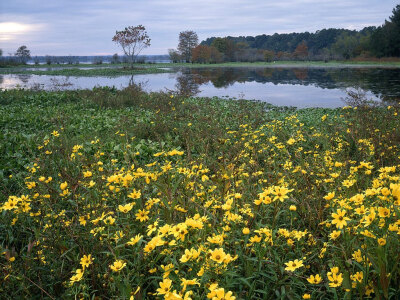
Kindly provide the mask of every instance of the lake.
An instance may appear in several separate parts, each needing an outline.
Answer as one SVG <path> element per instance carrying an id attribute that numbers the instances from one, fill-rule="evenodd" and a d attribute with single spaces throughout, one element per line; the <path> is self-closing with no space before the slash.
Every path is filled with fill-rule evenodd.
<path id="1" fill-rule="evenodd" d="M 38 88 L 48 90 L 81 89 L 90 89 L 97 86 L 113 86 L 120 89 L 125 87 L 132 83 L 142 84 L 147 91 L 174 91 L 188 96 L 225 97 L 240 99 L 258 100 L 281 106 L 312 107 L 322 107 L 333 108 L 347 105 L 343 100 L 347 95 L 347 91 L 357 89 L 363 90 L 369 99 L 390 103 L 394 101 L 400 102 L 400 68 L 364 68 L 359 66 L 352 68 L 320 68 L 316 67 L 302 68 L 266 68 L 262 67 L 246 68 L 242 67 L 222 68 L 177 68 L 171 69 L 171 73 L 148 74 L 128 76 L 106 77 L 83 77 L 16 74 L 0 74 L 0 89 L 10 89 L 19 87 L 30 88 Z"/>

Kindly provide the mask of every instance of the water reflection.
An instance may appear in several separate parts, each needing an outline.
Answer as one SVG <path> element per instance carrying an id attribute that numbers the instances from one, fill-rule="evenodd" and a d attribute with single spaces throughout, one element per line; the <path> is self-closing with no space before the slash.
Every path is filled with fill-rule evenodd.
<path id="1" fill-rule="evenodd" d="M 70 76 L 66 76 L 61 78 L 54 77 L 50 78 L 51 85 L 50 90 L 61 91 L 73 86 L 73 84 L 70 80 Z"/>
<path id="2" fill-rule="evenodd" d="M 17 88 L 26 87 L 26 84 L 25 84 L 21 81 L 17 75 L 13 74 L 9 75 L 2 75 L 2 81 L 0 84 L 0 89 L 10 89 Z"/>
<path id="3" fill-rule="evenodd" d="M 307 86 L 312 85 L 324 89 L 335 89 L 360 88 L 366 91 L 372 92 L 376 97 L 385 101 L 398 101 L 400 98 L 400 69 L 358 68 L 324 68 L 255 68 L 251 69 L 237 68 L 199 68 L 182 70 L 184 75 L 202 79 L 198 80 L 203 84 L 208 81 L 212 83 L 215 88 L 225 88 L 238 82 L 243 83 L 247 82 L 270 83 L 277 85 L 287 84 L 294 85 L 302 85 Z"/>
<path id="4" fill-rule="evenodd" d="M 291 105 L 299 107 L 319 106 L 324 107 L 336 107 L 346 105 L 340 100 L 347 96 L 346 89 L 355 89 L 360 88 L 365 91 L 367 96 L 374 100 L 393 101 L 400 101 L 400 69 L 364 68 L 263 68 L 259 67 L 251 68 L 237 68 L 189 68 L 175 69 L 175 73 L 133 75 L 113 77 L 78 77 L 34 75 L 3 75 L 0 88 L 31 87 L 38 87 L 50 90 L 56 90 L 86 88 L 92 89 L 97 86 L 108 86 L 120 89 L 138 82 L 146 82 L 146 91 L 170 90 L 186 96 L 201 96 L 210 97 L 214 96 L 235 98 L 255 99 L 268 102 L 277 105 Z"/>
<path id="5" fill-rule="evenodd" d="M 293 72 L 296 78 L 302 81 L 305 81 L 307 79 L 308 75 L 308 69 L 294 69 Z"/>
<path id="6" fill-rule="evenodd" d="M 32 76 L 31 74 L 18 74 L 16 75 L 19 80 L 24 84 L 27 84 L 30 80 Z"/>
<path id="7" fill-rule="evenodd" d="M 176 78 L 176 83 L 175 85 L 176 91 L 179 95 L 186 96 L 193 96 L 197 95 L 201 92 L 200 87 L 201 83 L 196 80 L 197 79 L 201 77 L 197 76 L 188 76 L 188 74 L 186 74 L 180 73 Z"/>

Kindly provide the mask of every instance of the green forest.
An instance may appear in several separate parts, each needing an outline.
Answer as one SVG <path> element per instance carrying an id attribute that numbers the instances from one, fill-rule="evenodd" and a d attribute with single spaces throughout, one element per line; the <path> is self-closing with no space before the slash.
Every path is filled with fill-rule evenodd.
<path id="1" fill-rule="evenodd" d="M 263 61 L 286 60 L 318 60 L 349 59 L 372 60 L 376 58 L 396 58 L 400 57 L 400 5 L 397 5 L 393 10 L 391 15 L 388 20 L 385 20 L 383 25 L 376 27 L 374 26 L 366 27 L 359 31 L 355 30 L 341 29 L 332 28 L 319 30 L 313 33 L 308 32 L 281 34 L 276 33 L 272 35 L 242 36 L 234 37 L 230 36 L 224 37 L 211 37 L 201 42 L 198 49 L 194 49 L 193 54 L 193 61 L 201 62 L 202 52 L 208 51 L 207 47 L 214 48 L 208 62 L 233 61 Z"/>

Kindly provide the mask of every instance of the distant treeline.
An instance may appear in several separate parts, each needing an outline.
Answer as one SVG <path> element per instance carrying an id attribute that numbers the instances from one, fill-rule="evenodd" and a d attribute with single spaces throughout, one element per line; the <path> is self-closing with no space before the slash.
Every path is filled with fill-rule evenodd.
<path id="1" fill-rule="evenodd" d="M 223 59 L 228 61 L 271 60 L 289 60 L 294 59 L 298 60 L 313 59 L 321 60 L 328 59 L 347 59 L 362 55 L 367 56 L 371 56 L 370 42 L 372 34 L 376 31 L 376 27 L 367 27 L 360 31 L 341 29 L 325 29 L 312 33 L 308 32 L 298 33 L 281 34 L 250 36 L 229 37 L 221 38 L 211 37 L 202 42 L 201 45 L 213 46 L 223 54 Z"/>
<path id="2" fill-rule="evenodd" d="M 400 4 L 393 10 L 393 14 L 382 26 L 376 27 L 366 27 L 360 31 L 334 28 L 320 30 L 314 33 L 307 32 L 299 33 L 280 34 L 276 33 L 272 35 L 242 36 L 236 37 L 228 36 L 223 38 L 217 37 L 212 37 L 208 38 L 192 51 L 194 62 L 246 61 L 298 60 L 317 60 L 350 59 L 358 58 L 365 59 L 388 57 L 400 57 Z"/>
<path id="3" fill-rule="evenodd" d="M 34 56 L 26 58 L 22 58 L 17 56 L 0 56 L 0 66 L 11 66 L 23 64 L 37 64 L 35 65 L 44 64 L 77 64 L 82 63 L 101 64 L 106 63 L 110 64 L 124 63 L 128 62 L 128 58 L 123 55 L 113 54 L 115 55 L 99 56 L 52 56 L 48 55 L 44 56 Z M 137 59 L 136 63 L 145 63 L 166 62 L 170 61 L 168 55 L 139 55 Z"/>

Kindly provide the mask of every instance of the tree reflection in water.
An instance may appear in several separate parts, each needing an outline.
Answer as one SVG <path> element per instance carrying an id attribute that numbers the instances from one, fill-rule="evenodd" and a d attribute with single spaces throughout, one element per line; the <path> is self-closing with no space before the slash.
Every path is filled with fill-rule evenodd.
<path id="1" fill-rule="evenodd" d="M 32 76 L 31 74 L 18 74 L 16 75 L 18 78 L 22 83 L 27 84 Z"/>
<path id="2" fill-rule="evenodd" d="M 70 82 L 69 77 L 70 76 L 65 76 L 67 77 L 62 77 L 62 79 L 55 77 L 50 78 L 51 85 L 50 86 L 50 90 L 56 91 L 60 91 L 69 88 L 70 88 L 74 85 Z"/>
<path id="3" fill-rule="evenodd" d="M 194 68 L 182 70 L 177 79 L 176 88 L 186 95 L 195 95 L 199 93 L 201 89 L 201 85 L 210 82 L 217 88 L 225 88 L 238 82 L 241 83 L 251 82 L 279 84 L 302 85 L 306 86 L 310 85 L 325 89 L 338 89 L 359 88 L 365 91 L 369 91 L 381 100 L 388 102 L 399 101 L 400 97 L 400 68 L 366 68 L 362 67 L 350 68 L 319 68 L 315 67 L 307 68 L 264 68 L 260 67 L 248 68 L 234 67 L 236 68 Z"/>
<path id="4" fill-rule="evenodd" d="M 92 88 L 96 86 L 104 86 L 115 85 L 120 88 L 135 84 L 135 81 L 148 80 L 148 90 L 172 89 L 176 93 L 187 96 L 196 96 L 200 94 L 210 96 L 221 95 L 223 91 L 218 89 L 226 89 L 226 96 L 235 97 L 239 90 L 256 99 L 268 101 L 266 96 L 278 99 L 276 103 L 284 101 L 283 97 L 289 97 L 288 100 L 295 101 L 309 101 L 305 98 L 310 97 L 311 105 L 317 105 L 318 98 L 335 101 L 345 96 L 345 90 L 351 88 L 355 89 L 360 88 L 373 98 L 377 98 L 387 103 L 395 102 L 400 100 L 400 68 L 376 68 L 360 66 L 343 68 L 339 67 L 301 67 L 291 68 L 279 66 L 230 67 L 225 68 L 208 66 L 200 68 L 183 68 L 175 73 L 171 73 L 169 78 L 164 78 L 166 74 L 151 74 L 122 76 L 109 79 L 102 77 L 85 77 L 47 76 L 24 74 L 1 74 L 0 83 L 2 88 L 31 87 L 36 84 L 42 88 L 59 90 L 66 89 L 87 88 Z M 302 92 L 303 100 L 298 93 L 294 90 Z M 308 92 L 307 86 L 313 87 Z"/>
<path id="5" fill-rule="evenodd" d="M 193 74 L 183 73 L 179 73 L 177 77 L 176 78 L 176 83 L 175 85 L 176 91 L 179 95 L 184 96 L 191 97 L 189 96 L 194 96 L 200 93 L 200 89 L 199 87 L 201 83 L 199 81 L 200 76 Z"/>

